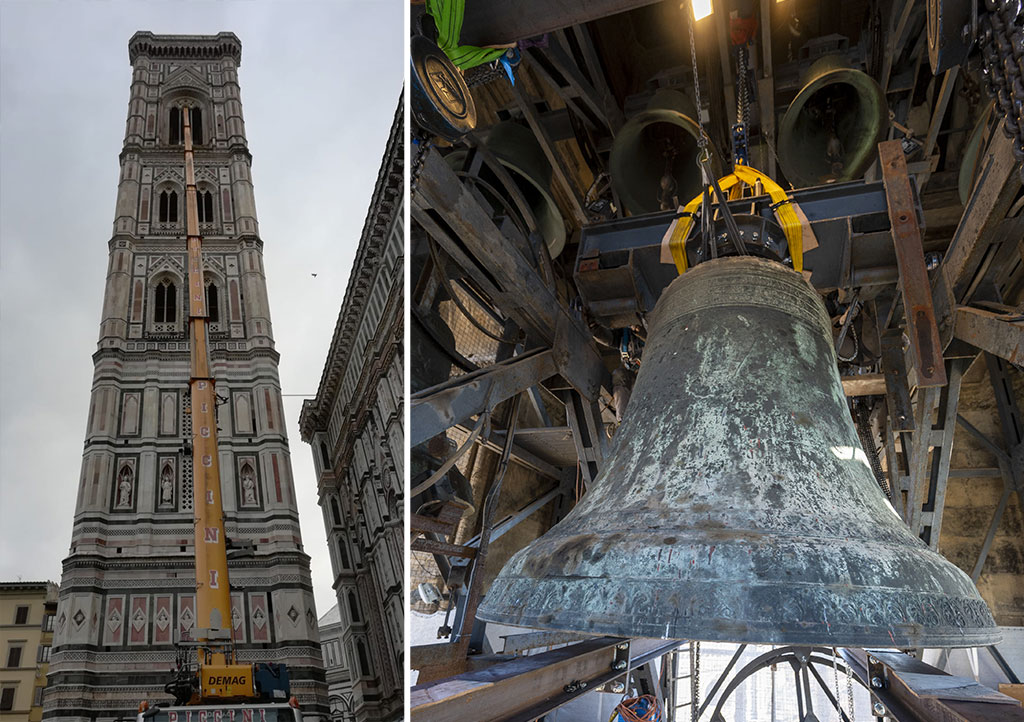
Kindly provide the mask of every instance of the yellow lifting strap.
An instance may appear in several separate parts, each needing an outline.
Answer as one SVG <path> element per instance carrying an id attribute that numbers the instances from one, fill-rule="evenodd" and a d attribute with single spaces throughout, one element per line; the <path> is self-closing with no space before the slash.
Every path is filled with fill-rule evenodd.
<path id="1" fill-rule="evenodd" d="M 742 184 L 752 187 L 759 181 L 772 201 L 772 209 L 786 237 L 794 270 L 802 272 L 802 235 L 801 224 L 793 208 L 789 197 L 782 187 L 761 171 L 748 166 L 737 165 L 731 174 L 720 179 L 719 186 L 723 193 L 736 187 L 734 193 L 730 194 L 731 198 L 738 197 Z M 668 246 L 678 271 L 681 275 L 688 268 L 684 244 L 689 234 L 695 213 L 702 203 L 703 194 L 699 194 L 684 207 L 681 217 L 674 221 L 669 233 Z"/>

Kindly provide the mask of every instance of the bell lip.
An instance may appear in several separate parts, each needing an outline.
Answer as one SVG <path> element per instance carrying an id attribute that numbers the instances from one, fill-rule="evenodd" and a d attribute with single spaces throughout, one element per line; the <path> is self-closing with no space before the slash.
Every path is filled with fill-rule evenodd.
<path id="1" fill-rule="evenodd" d="M 786 629 L 764 625 L 748 625 L 747 633 L 738 633 L 734 630 L 700 629 L 698 634 L 683 634 L 682 624 L 670 625 L 663 634 L 655 634 L 654 624 L 630 630 L 599 623 L 589 626 L 573 623 L 574 615 L 564 615 L 543 622 L 539 616 L 526 617 L 512 614 L 504 614 L 486 608 L 486 598 L 476 613 L 480 621 L 532 629 L 570 632 L 586 635 L 634 638 L 675 639 L 709 642 L 863 648 L 937 648 L 941 647 L 960 648 L 987 646 L 997 644 L 1004 639 L 998 626 L 977 628 L 969 632 L 957 633 L 934 633 L 920 632 L 913 634 L 904 631 L 904 625 L 868 632 L 859 632 L 854 629 L 838 631 L 823 635 L 821 630 Z"/>

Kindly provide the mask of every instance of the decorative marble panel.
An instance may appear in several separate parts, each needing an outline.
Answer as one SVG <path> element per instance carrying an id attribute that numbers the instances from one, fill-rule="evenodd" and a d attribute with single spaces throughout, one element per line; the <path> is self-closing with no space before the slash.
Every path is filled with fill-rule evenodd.
<path id="1" fill-rule="evenodd" d="M 112 596 L 107 598 L 104 612 L 103 623 L 102 641 L 104 645 L 122 645 L 125 622 L 124 611 L 125 596 Z"/>

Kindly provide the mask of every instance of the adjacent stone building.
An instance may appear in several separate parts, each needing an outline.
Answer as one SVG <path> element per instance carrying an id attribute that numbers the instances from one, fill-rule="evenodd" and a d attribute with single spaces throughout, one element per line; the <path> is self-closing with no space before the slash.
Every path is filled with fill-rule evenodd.
<path id="1" fill-rule="evenodd" d="M 190 366 L 187 320 L 183 111 L 192 113 L 200 232 L 203 237 L 210 357 L 218 398 L 219 459 L 227 539 L 254 544 L 255 551 L 231 560 L 232 626 L 240 662 L 273 661 L 288 664 L 293 691 L 309 714 L 327 714 L 326 693 L 308 559 L 302 546 L 284 418 L 251 171 L 238 83 L 242 44 L 232 32 L 208 36 L 159 35 L 139 31 L 129 41 L 132 81 L 100 328 L 70 551 L 64 563 L 44 718 L 93 722 L 134 715 L 140 700 L 171 701 L 163 690 L 174 662 L 174 643 L 195 628 L 192 461 L 188 385 Z"/>
<path id="2" fill-rule="evenodd" d="M 336 603 L 329 611 L 320 618 L 318 625 L 328 687 L 328 702 L 331 722 L 352 722 L 355 718 L 352 706 L 352 675 L 345 649 L 344 635 L 347 625 L 343 623 L 339 607 Z"/>
<path id="3" fill-rule="evenodd" d="M 341 638 L 351 674 L 353 720 L 400 720 L 403 710 L 403 464 L 404 442 L 403 417 L 403 144 L 402 107 L 399 103 L 316 398 L 304 402 L 299 423 L 302 439 L 311 445 L 318 479 L 319 500 L 326 526 L 342 628 Z"/>
<path id="4" fill-rule="evenodd" d="M 0 582 L 0 655 L 0 714 L 6 722 L 37 722 L 42 719 L 43 703 L 52 644 L 54 623 L 57 605 L 58 587 L 52 582 L 19 582 Z"/>

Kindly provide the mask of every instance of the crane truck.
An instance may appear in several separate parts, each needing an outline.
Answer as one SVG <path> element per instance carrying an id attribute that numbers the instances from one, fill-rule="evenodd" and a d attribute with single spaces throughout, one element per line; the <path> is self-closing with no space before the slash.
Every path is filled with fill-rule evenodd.
<path id="1" fill-rule="evenodd" d="M 199 228 L 191 108 L 182 109 L 186 190 L 185 210 L 188 274 L 188 326 L 190 338 L 190 411 L 192 422 L 191 449 L 194 473 L 194 545 L 196 604 L 196 625 L 191 640 L 177 640 L 176 669 L 164 690 L 176 699 L 173 706 L 140 702 L 137 722 L 302 722 L 297 701 L 290 694 L 287 668 L 283 664 L 267 663 L 241 664 L 236 661 L 232 632 L 230 588 L 218 458 L 215 384 L 209 360 L 207 315 L 202 243 Z"/>

